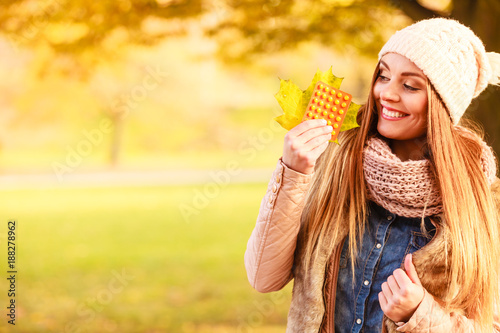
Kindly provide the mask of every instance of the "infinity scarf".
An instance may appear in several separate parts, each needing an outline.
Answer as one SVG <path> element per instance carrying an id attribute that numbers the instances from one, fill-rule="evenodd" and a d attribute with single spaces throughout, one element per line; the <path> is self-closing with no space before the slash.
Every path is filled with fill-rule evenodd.
<path id="1" fill-rule="evenodd" d="M 431 169 L 430 163 L 427 159 L 402 161 L 392 152 L 386 141 L 376 137 L 369 139 L 363 153 L 364 165 L 364 174 L 368 189 L 368 198 L 393 213 L 405 217 L 425 217 L 439 214 L 443 212 L 442 202 L 437 181 Z M 483 142 L 483 155 L 481 161 L 483 170 L 490 184 L 494 182 L 496 175 L 496 162 L 490 147 Z"/>

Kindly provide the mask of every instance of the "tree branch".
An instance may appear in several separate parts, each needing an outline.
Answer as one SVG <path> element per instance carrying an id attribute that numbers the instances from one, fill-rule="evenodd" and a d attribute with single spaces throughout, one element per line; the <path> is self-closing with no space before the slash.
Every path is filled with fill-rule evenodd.
<path id="1" fill-rule="evenodd" d="M 452 16 L 457 19 L 461 22 L 466 25 L 471 26 L 474 20 L 476 14 L 477 4 L 476 0 L 461 0 L 459 1 L 454 1 L 454 4 L 452 12 Z"/>
<path id="2" fill-rule="evenodd" d="M 417 21 L 434 17 L 438 17 L 445 16 L 444 13 L 437 12 L 425 7 L 421 5 L 415 0 L 392 0 L 391 2 L 398 8 L 402 10 L 405 14 L 413 20 Z"/>

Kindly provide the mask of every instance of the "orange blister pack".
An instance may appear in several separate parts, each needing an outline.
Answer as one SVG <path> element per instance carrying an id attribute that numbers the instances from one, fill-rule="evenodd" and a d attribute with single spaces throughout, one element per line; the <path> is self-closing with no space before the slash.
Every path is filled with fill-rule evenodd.
<path id="1" fill-rule="evenodd" d="M 343 122 L 352 99 L 352 95 L 338 89 L 332 87 L 324 82 L 318 81 L 306 109 L 302 122 L 313 119 L 325 119 L 328 125 L 333 126 L 331 141 L 335 141 L 340 131 Z"/>

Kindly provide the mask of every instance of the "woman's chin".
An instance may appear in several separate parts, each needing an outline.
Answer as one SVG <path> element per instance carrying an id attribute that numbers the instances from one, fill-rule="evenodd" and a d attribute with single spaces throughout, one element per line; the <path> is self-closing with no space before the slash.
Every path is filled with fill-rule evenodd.
<path id="1" fill-rule="evenodd" d="M 377 128 L 378 133 L 383 137 L 388 139 L 397 140 L 401 140 L 403 136 L 398 129 L 392 128 L 389 126 L 380 126 L 380 123 L 379 126 Z"/>

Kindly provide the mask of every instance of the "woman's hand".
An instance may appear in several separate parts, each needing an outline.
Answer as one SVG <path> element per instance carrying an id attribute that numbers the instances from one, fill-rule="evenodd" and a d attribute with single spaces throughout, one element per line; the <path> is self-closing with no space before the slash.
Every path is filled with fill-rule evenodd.
<path id="1" fill-rule="evenodd" d="M 324 152 L 328 145 L 328 142 L 331 138 L 331 133 L 334 129 L 330 126 L 326 126 L 326 120 L 320 119 L 316 119 L 303 122 L 292 129 L 286 134 L 284 144 L 282 161 L 290 168 L 304 174 L 310 174 L 314 171 L 314 167 L 319 156 Z"/>
<path id="2" fill-rule="evenodd" d="M 406 272 L 401 269 L 397 269 L 382 285 L 382 292 L 379 293 L 379 302 L 382 310 L 386 316 L 395 322 L 407 322 L 411 317 L 423 299 L 425 294 L 424 289 L 421 284 L 412 261 L 412 257 L 409 253 L 405 259 L 405 263 L 404 264 Z"/>

